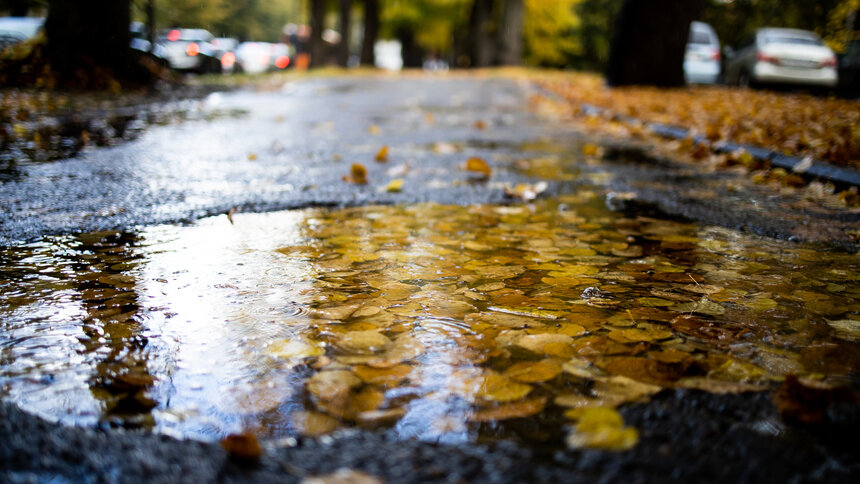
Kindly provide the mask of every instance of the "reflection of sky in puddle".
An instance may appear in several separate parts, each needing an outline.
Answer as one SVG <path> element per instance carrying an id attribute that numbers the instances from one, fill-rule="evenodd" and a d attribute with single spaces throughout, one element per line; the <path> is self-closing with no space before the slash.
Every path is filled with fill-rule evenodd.
<path id="1" fill-rule="evenodd" d="M 29 410 L 75 423 L 124 422 L 205 439 L 248 428 L 265 436 L 294 435 L 293 411 L 311 410 L 366 427 L 391 427 L 400 437 L 449 442 L 473 441 L 475 428 L 495 428 L 495 420 L 538 414 L 555 423 L 566 406 L 632 401 L 630 386 L 618 376 L 663 386 L 708 387 L 714 383 L 765 387 L 789 373 L 820 374 L 836 380 L 856 379 L 856 355 L 857 264 L 851 255 L 818 253 L 808 247 L 747 237 L 725 230 L 643 218 L 626 218 L 605 210 L 599 200 L 587 194 L 525 207 L 373 207 L 338 211 L 312 210 L 234 216 L 235 226 L 220 216 L 187 227 L 161 226 L 134 235 L 62 237 L 2 252 L 0 360 L 0 394 Z M 343 369 L 362 377 L 327 383 L 326 391 L 315 395 L 304 383 L 315 374 Z M 510 372 L 533 364 L 549 374 L 544 378 Z M 627 394 L 600 396 L 599 388 L 623 389 Z"/>

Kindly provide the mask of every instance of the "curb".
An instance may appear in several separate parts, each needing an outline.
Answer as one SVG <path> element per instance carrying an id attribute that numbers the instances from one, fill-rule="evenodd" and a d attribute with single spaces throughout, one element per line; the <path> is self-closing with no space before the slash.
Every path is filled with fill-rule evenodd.
<path id="1" fill-rule="evenodd" d="M 774 166 L 782 168 L 802 176 L 826 179 L 838 185 L 845 186 L 860 186 L 860 171 L 834 165 L 825 161 L 806 157 L 793 156 L 757 146 L 730 142 L 723 142 L 711 143 L 704 135 L 693 135 L 690 129 L 677 126 L 658 123 L 649 123 L 629 116 L 616 114 L 606 109 L 588 104 L 582 104 L 582 111 L 587 115 L 610 115 L 612 119 L 624 122 L 628 124 L 639 124 L 645 126 L 654 133 L 662 137 L 679 140 L 690 138 L 697 143 L 706 145 L 717 153 L 729 153 L 742 149 L 748 152 L 757 160 L 770 162 Z"/>

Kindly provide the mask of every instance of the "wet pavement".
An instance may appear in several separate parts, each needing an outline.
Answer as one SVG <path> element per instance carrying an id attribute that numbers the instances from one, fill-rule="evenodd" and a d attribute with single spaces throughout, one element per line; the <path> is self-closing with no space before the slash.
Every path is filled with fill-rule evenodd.
<path id="1" fill-rule="evenodd" d="M 775 219 L 773 212 L 798 193 L 771 196 L 734 173 L 696 173 L 695 168 L 644 155 L 643 148 L 583 135 L 541 108 L 531 87 L 502 78 L 316 78 L 286 85 L 280 91 L 219 93 L 207 97 L 202 108 L 229 114 L 152 128 L 128 144 L 88 151 L 73 160 L 22 164 L 0 188 L 0 202 L 10 215 L 0 225 L 6 246 L 0 253 L 3 333 L 0 339 L 0 397 L 54 422 L 106 428 L 143 429 L 210 442 L 232 432 L 250 432 L 263 438 L 269 454 L 258 468 L 234 467 L 219 448 L 186 443 L 202 463 L 189 480 L 276 480 L 353 466 L 390 480 L 507 482 L 612 479 L 652 480 L 731 479 L 750 482 L 767 476 L 838 481 L 859 473 L 845 440 L 858 426 L 856 396 L 858 359 L 858 263 L 846 240 L 814 228 L 839 222 L 838 234 L 857 225 L 852 215 L 804 214 L 804 205 Z M 63 437 L 44 436 L 44 423 L 4 407 L 7 431 L 22 435 L 0 451 L 16 482 L 56 473 L 74 480 L 132 481 L 154 469 L 167 480 L 171 470 L 193 468 L 187 460 L 165 458 L 165 449 L 184 445 L 174 440 L 107 430 L 63 430 Z M 135 444 L 142 449 L 133 464 L 120 468 L 91 456 L 85 470 L 71 465 L 70 441 L 100 449 L 109 456 Z M 50 448 L 40 467 L 22 456 L 33 446 Z M 820 241 L 813 243 L 768 239 L 731 229 L 741 226 L 752 232 Z M 724 462 L 741 457 L 755 463 L 723 470 Z M 330 456 L 310 465 L 299 457 L 317 453 Z M 524 206 L 517 196 L 541 198 Z M 812 226 L 798 238 L 796 225 Z"/>

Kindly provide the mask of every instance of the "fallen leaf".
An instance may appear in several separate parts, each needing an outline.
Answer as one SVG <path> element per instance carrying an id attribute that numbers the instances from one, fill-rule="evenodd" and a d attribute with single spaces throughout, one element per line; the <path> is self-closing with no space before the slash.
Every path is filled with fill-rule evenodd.
<path id="1" fill-rule="evenodd" d="M 465 170 L 482 175 L 484 177 L 491 177 L 492 170 L 489 166 L 483 159 L 476 157 L 470 157 L 466 162 L 464 168 Z"/>
<path id="2" fill-rule="evenodd" d="M 536 362 L 518 362 L 506 369 L 503 375 L 516 381 L 524 383 L 537 383 L 551 380 L 563 372 L 560 364 L 550 358 Z"/>
<path id="3" fill-rule="evenodd" d="M 625 427 L 622 416 L 614 409 L 598 407 L 587 408 L 582 412 L 573 432 L 569 434 L 566 440 L 568 447 L 576 449 L 588 448 L 615 451 L 628 450 L 634 447 L 638 441 L 638 431 L 631 427 Z"/>
<path id="4" fill-rule="evenodd" d="M 363 165 L 355 163 L 357 164 L 352 164 L 350 174 L 343 177 L 344 181 L 355 184 L 367 184 L 367 170 Z"/>
<path id="5" fill-rule="evenodd" d="M 385 191 L 390 193 L 395 192 L 401 192 L 404 184 L 404 179 L 392 179 L 385 188 Z"/>
<path id="6" fill-rule="evenodd" d="M 231 434 L 221 440 L 220 445 L 231 457 L 239 460 L 252 461 L 258 460 L 265 453 L 257 438 L 252 434 L 248 432 L 239 434 Z"/>
<path id="7" fill-rule="evenodd" d="M 266 349 L 266 352 L 275 357 L 287 359 L 313 357 L 323 355 L 325 352 L 323 348 L 317 344 L 301 340 L 293 339 L 285 339 L 272 342 Z"/>
<path id="8" fill-rule="evenodd" d="M 375 161 L 380 163 L 389 161 L 388 160 L 388 151 L 389 151 L 387 146 L 383 146 L 377 153 L 375 157 Z"/>
<path id="9" fill-rule="evenodd" d="M 299 435 L 311 437 L 317 437 L 331 433 L 339 427 L 339 421 L 336 419 L 322 413 L 310 411 L 296 411 L 291 416 L 291 422 L 295 430 Z"/>
<path id="10" fill-rule="evenodd" d="M 466 420 L 472 422 L 494 422 L 518 418 L 528 417 L 540 413 L 545 407 L 547 400 L 545 397 L 538 397 L 514 402 L 506 403 L 496 406 L 480 409 L 467 414 Z"/>

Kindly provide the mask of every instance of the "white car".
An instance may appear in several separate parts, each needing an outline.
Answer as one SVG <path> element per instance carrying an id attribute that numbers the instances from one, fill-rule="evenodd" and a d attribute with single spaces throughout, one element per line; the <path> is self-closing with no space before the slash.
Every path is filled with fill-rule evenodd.
<path id="1" fill-rule="evenodd" d="M 720 45 L 714 29 L 706 23 L 696 21 L 691 23 L 683 67 L 687 84 L 714 84 L 718 82 L 721 68 L 721 58 Z"/>
<path id="2" fill-rule="evenodd" d="M 759 84 L 791 84 L 831 88 L 838 84 L 837 61 L 835 54 L 815 33 L 803 30 L 776 28 L 763 28 L 757 30 L 727 61 L 725 74 L 727 83 L 743 86 L 749 86 Z"/>

